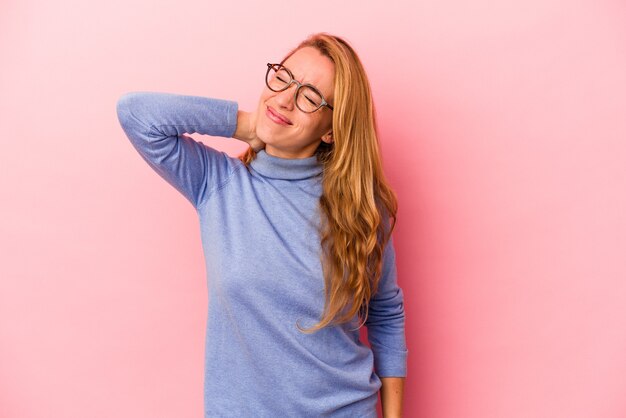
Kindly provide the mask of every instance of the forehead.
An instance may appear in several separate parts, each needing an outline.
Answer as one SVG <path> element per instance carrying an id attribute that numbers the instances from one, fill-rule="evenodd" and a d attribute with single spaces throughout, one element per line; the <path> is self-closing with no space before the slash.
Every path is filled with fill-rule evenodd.
<path id="1" fill-rule="evenodd" d="M 293 73 L 294 78 L 303 83 L 308 83 L 313 85 L 319 89 L 326 98 L 332 97 L 334 89 L 334 64 L 329 58 L 313 47 L 303 47 L 298 50 L 282 64 L 286 67 Z"/>

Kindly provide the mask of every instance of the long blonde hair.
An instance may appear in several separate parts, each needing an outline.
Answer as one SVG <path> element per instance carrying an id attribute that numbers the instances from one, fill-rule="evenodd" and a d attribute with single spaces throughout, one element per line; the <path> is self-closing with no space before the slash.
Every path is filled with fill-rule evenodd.
<path id="1" fill-rule="evenodd" d="M 311 46 L 316 48 L 333 62 L 335 67 L 334 92 L 334 105 L 332 127 L 334 142 L 329 144 L 322 140 L 314 153 L 323 165 L 322 194 L 320 198 L 322 262 L 325 287 L 325 302 L 322 317 L 316 325 L 304 330 L 297 325 L 300 330 L 306 333 L 312 333 L 324 327 L 350 322 L 357 313 L 362 326 L 366 322 L 370 298 L 374 295 L 381 277 L 384 251 L 396 223 L 397 211 L 397 197 L 387 182 L 383 172 L 375 115 L 375 110 L 368 78 L 358 55 L 344 39 L 321 31 L 310 36 L 288 53 L 281 63 L 302 47 Z M 257 155 L 251 147 L 238 157 L 247 166 Z"/>

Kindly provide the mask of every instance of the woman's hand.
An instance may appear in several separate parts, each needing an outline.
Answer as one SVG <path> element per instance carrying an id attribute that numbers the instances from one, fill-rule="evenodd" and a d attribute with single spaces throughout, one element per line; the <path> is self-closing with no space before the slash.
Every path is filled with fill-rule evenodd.
<path id="1" fill-rule="evenodd" d="M 257 152 L 264 148 L 266 144 L 259 139 L 256 134 L 256 113 L 241 111 L 243 110 L 238 110 L 237 117 L 237 126 L 233 138 L 244 141 L 250 145 L 256 153 Z"/>

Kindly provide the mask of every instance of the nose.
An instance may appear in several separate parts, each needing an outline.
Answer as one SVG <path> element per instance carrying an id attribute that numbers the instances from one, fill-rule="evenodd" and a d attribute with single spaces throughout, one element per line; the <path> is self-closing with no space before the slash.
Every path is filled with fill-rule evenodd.
<path id="1" fill-rule="evenodd" d="M 297 87 L 296 83 L 292 83 L 288 88 L 282 91 L 275 93 L 275 101 L 281 108 L 289 110 L 293 110 L 294 104 L 294 98 Z"/>

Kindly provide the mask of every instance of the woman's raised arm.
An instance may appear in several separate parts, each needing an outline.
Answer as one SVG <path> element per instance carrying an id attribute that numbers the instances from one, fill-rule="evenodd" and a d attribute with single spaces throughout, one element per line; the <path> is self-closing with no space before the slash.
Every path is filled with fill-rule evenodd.
<path id="1" fill-rule="evenodd" d="M 118 119 L 129 140 L 145 161 L 163 178 L 180 192 L 196 207 L 227 180 L 236 167 L 237 160 L 184 134 L 189 132 L 229 138 L 233 137 L 237 127 L 238 111 L 238 104 L 234 101 L 198 96 L 153 92 L 129 92 L 119 98 L 116 107 Z"/>

